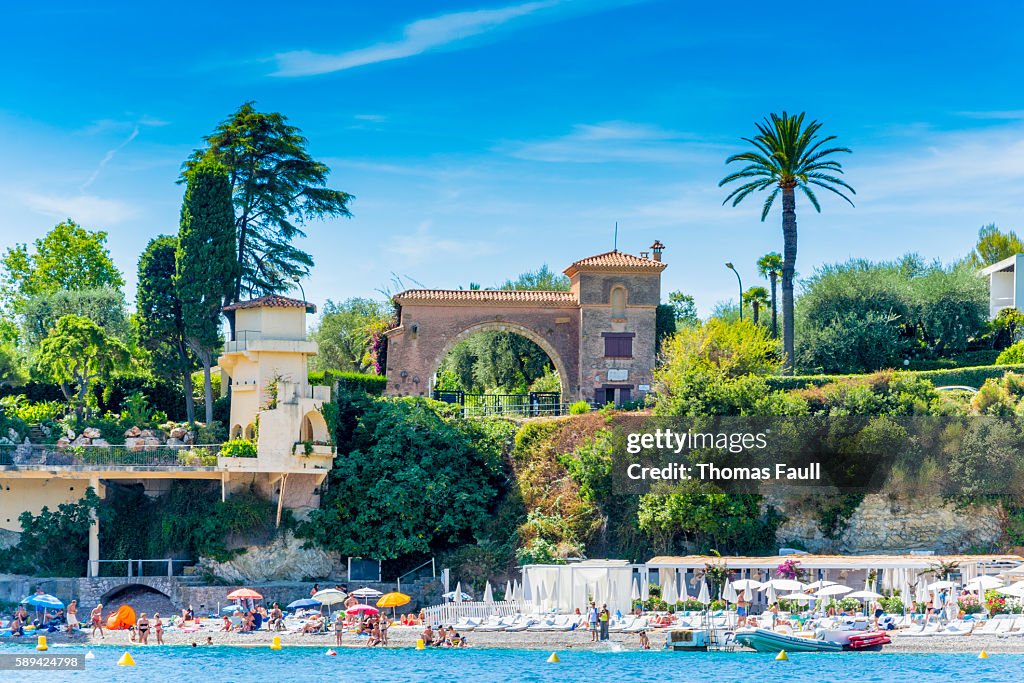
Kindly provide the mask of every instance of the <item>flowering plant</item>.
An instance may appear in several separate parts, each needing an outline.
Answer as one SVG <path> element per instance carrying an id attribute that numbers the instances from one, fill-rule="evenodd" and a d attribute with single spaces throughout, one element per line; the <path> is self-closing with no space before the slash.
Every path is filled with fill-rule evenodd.
<path id="1" fill-rule="evenodd" d="M 958 600 L 959 609 L 966 615 L 980 613 L 983 609 L 982 605 L 978 597 L 972 594 L 963 594 Z"/>
<path id="2" fill-rule="evenodd" d="M 1006 597 L 993 589 L 991 589 L 985 592 L 985 607 L 990 615 L 995 615 L 1009 613 L 1009 605 Z"/>
<path id="3" fill-rule="evenodd" d="M 777 567 L 777 575 L 786 579 L 801 580 L 806 574 L 805 570 L 799 565 L 799 561 L 791 559 L 783 562 Z"/>

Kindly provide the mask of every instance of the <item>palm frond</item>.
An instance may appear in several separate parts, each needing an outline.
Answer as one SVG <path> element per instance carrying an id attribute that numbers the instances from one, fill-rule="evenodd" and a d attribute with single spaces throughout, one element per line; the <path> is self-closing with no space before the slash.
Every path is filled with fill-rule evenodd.
<path id="1" fill-rule="evenodd" d="M 765 221 L 776 198 L 781 189 L 776 186 L 776 189 L 771 192 L 766 198 L 762 208 L 761 221 Z"/>

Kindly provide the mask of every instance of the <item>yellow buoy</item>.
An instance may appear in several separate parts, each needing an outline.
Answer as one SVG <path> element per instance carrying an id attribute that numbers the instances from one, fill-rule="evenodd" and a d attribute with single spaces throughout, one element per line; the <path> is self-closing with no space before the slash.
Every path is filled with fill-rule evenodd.
<path id="1" fill-rule="evenodd" d="M 984 650 L 983 650 L 979 653 L 978 658 L 981 659 L 987 659 L 989 658 L 989 654 Z"/>
<path id="2" fill-rule="evenodd" d="M 130 653 L 126 651 L 119 659 L 117 662 L 117 666 L 135 666 L 136 664 Z"/>
<path id="3" fill-rule="evenodd" d="M 39 636 L 37 640 L 37 644 L 36 649 L 40 651 L 44 651 L 48 650 L 48 648 L 46 636 Z"/>
<path id="4" fill-rule="evenodd" d="M 558 657 L 557 652 L 552 652 L 552 653 L 547 660 L 548 663 L 558 663 L 560 662 L 560 658 Z"/>
<path id="5" fill-rule="evenodd" d="M 789 658 L 787 654 L 784 650 L 783 650 L 778 653 L 778 654 L 775 659 L 777 661 L 789 661 Z"/>
<path id="6" fill-rule="evenodd" d="M 421 638 L 417 639 L 415 647 L 416 650 L 426 650 L 425 641 Z"/>
<path id="7" fill-rule="evenodd" d="M 282 650 L 281 640 L 280 636 L 275 635 L 270 646 L 270 650 Z"/>

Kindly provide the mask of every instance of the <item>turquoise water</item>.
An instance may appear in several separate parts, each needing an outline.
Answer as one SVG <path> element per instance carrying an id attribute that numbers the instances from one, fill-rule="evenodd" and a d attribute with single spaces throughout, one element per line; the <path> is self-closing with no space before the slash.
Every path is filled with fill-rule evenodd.
<path id="1" fill-rule="evenodd" d="M 967 679 L 973 683 L 1000 683 L 1019 680 L 1024 655 L 996 655 L 980 661 L 975 654 L 887 654 L 881 653 L 793 654 L 789 662 L 775 662 L 774 655 L 750 653 L 708 653 L 560 651 L 561 663 L 547 664 L 548 653 L 538 651 L 481 649 L 437 651 L 341 649 L 336 657 L 325 656 L 326 648 L 287 648 L 277 653 L 266 648 L 176 647 L 131 649 L 136 667 L 117 667 L 116 662 L 124 650 L 110 647 L 92 649 L 96 659 L 89 660 L 85 672 L 18 673 L 0 672 L 0 681 L 72 681 L 112 683 L 123 681 L 182 681 L 207 683 L 264 681 L 272 683 L 315 681 L 403 682 L 408 681 L 480 681 L 569 682 L 668 681 L 728 683 L 734 681 L 773 681 L 827 683 L 833 681 L 928 683 Z M 36 653 L 30 648 L 0 647 L 0 653 Z M 52 647 L 47 655 L 84 651 L 78 648 Z"/>

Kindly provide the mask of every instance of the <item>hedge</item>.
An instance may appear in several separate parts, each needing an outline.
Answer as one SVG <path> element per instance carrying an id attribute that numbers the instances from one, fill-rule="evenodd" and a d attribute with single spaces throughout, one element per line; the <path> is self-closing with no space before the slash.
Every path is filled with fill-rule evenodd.
<path id="1" fill-rule="evenodd" d="M 379 395 L 383 393 L 386 387 L 387 381 L 385 376 L 373 374 L 351 372 L 327 371 L 309 373 L 309 382 L 314 385 L 333 386 L 337 383 L 348 390 L 361 390 L 372 395 Z"/>
<path id="2" fill-rule="evenodd" d="M 900 373 L 931 381 L 936 386 L 969 386 L 979 389 L 986 379 L 1002 376 L 1008 372 L 1024 373 L 1024 364 L 996 366 L 992 365 L 936 370 L 914 371 L 900 371 Z M 862 374 L 846 374 L 844 375 L 815 375 L 775 376 L 766 378 L 769 390 L 786 390 L 801 389 L 810 386 L 820 386 L 842 380 L 854 380 L 867 376 Z"/>

